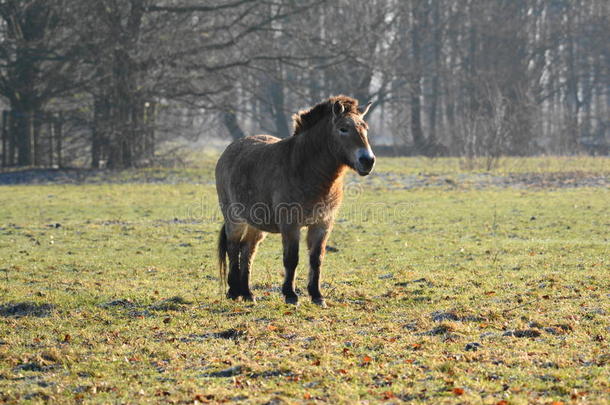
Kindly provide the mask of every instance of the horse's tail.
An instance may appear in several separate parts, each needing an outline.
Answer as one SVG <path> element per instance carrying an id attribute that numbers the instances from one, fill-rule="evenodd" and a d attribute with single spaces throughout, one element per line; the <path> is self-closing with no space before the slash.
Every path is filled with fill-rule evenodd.
<path id="1" fill-rule="evenodd" d="M 225 228 L 225 224 L 222 225 L 219 235 L 217 251 L 218 255 L 219 273 L 221 286 L 224 286 L 226 282 L 226 278 L 227 272 L 226 274 L 227 265 L 226 261 L 227 253 L 227 238 Z"/>

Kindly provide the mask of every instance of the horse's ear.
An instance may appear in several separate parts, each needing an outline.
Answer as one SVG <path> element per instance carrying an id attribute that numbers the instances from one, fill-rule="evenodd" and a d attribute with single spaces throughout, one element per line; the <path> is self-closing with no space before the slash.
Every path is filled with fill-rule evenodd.
<path id="1" fill-rule="evenodd" d="M 340 117 L 339 116 L 343 113 L 345 109 L 341 102 L 340 101 L 336 101 L 333 105 L 333 112 L 334 118 Z"/>
<path id="2" fill-rule="evenodd" d="M 360 113 L 362 118 L 367 114 L 369 110 L 372 105 L 372 102 L 369 102 L 364 106 L 357 107 Z"/>

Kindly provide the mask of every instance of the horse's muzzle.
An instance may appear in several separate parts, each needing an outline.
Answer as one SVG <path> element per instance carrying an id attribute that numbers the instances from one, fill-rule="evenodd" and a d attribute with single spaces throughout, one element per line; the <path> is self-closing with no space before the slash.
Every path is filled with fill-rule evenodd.
<path id="1" fill-rule="evenodd" d="M 355 167 L 359 175 L 364 176 L 368 175 L 372 171 L 375 164 L 375 157 L 371 150 L 362 148 L 358 152 L 357 161 Z"/>

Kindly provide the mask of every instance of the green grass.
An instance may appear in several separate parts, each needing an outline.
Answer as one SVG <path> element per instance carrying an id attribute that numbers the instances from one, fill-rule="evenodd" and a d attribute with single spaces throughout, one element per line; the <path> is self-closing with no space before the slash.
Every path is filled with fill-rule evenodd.
<path id="1" fill-rule="evenodd" d="M 610 174 L 610 162 L 608 158 L 583 156 L 542 156 L 529 158 L 511 157 L 501 157 L 496 160 L 490 173 L 494 174 L 525 173 L 546 173 L 544 174 L 567 172 Z M 379 170 L 413 174 L 422 173 L 448 173 L 471 172 L 486 172 L 487 159 L 483 158 L 466 159 L 462 158 L 454 158 L 432 159 L 424 157 L 417 157 L 408 159 L 394 158 L 383 158 L 379 160 Z"/>
<path id="2" fill-rule="evenodd" d="M 163 168 L 118 174 L 127 184 L 0 186 L 0 374 L 0 402 L 163 402 L 178 403 L 239 401 L 262 404 L 268 401 L 350 403 L 361 401 L 431 403 L 604 403 L 610 395 L 610 306 L 609 191 L 602 187 L 549 188 L 445 186 L 404 189 L 384 185 L 384 173 L 466 175 L 455 159 L 381 159 L 377 177 L 367 182 L 351 177 L 359 186 L 348 194 L 329 244 L 339 250 L 327 254 L 323 272 L 329 310 L 312 306 L 303 291 L 299 308 L 285 306 L 278 292 L 282 275 L 280 237 L 271 234 L 263 243 L 254 265 L 254 292 L 260 300 L 256 306 L 226 301 L 219 293 L 215 255 L 216 238 L 220 223 L 209 158 L 197 168 L 171 172 L 188 183 L 170 184 L 130 183 L 169 173 Z M 608 173 L 608 159 L 545 159 L 509 160 L 494 173 Z M 25 302 L 53 305 L 48 316 L 10 316 L 8 306 Z M 298 286 L 304 290 L 307 263 L 302 250 Z M 524 337 L 502 336 L 508 331 L 524 332 Z M 479 343 L 478 351 L 465 350 L 468 343 Z"/>

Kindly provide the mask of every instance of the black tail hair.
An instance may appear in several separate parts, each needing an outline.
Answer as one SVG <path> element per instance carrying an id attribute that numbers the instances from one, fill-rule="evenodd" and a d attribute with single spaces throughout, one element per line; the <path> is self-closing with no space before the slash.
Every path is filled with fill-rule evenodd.
<path id="1" fill-rule="evenodd" d="M 226 261 L 227 253 L 227 238 L 225 230 L 225 224 L 222 225 L 219 235 L 217 252 L 218 254 L 218 261 L 219 267 L 220 283 L 223 288 L 226 282 L 227 272 L 226 273 L 227 265 Z"/>

